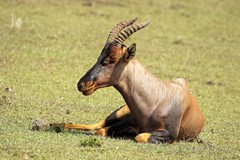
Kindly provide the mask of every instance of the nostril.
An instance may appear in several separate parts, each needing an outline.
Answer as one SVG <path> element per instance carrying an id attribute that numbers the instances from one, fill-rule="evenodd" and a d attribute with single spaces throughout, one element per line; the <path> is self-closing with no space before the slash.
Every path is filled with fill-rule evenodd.
<path id="1" fill-rule="evenodd" d="M 79 82 L 77 86 L 79 91 L 81 91 L 84 86 L 85 86 L 85 82 Z"/>

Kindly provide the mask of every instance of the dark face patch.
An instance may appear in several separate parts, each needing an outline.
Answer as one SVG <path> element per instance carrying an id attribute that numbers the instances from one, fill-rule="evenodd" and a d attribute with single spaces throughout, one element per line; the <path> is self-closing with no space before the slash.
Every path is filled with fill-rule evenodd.
<path id="1" fill-rule="evenodd" d="M 110 45 L 104 48 L 99 58 L 97 59 L 101 60 L 101 64 L 105 66 L 109 64 L 116 63 L 121 57 L 122 59 L 123 54 L 122 53 L 122 46 L 117 44 L 110 44 Z"/>
<path id="2" fill-rule="evenodd" d="M 114 69 L 116 65 L 123 56 L 123 45 L 116 44 L 112 43 L 113 44 L 107 45 L 105 46 L 100 55 L 97 61 L 94 65 L 79 81 L 77 87 L 78 85 L 78 90 L 84 94 L 85 95 L 89 95 L 93 93 L 96 89 L 113 85 L 113 82 L 111 78 L 110 78 Z"/>

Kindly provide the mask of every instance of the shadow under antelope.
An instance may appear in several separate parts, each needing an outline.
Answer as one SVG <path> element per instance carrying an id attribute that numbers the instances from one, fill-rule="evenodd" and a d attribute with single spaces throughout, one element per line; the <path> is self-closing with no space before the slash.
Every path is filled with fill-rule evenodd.
<path id="1" fill-rule="evenodd" d="M 150 143 L 171 143 L 175 141 L 184 140 L 188 141 L 197 138 L 203 127 L 204 121 L 203 115 L 196 100 L 189 91 L 186 80 L 179 78 L 173 81 L 169 82 L 160 79 L 145 69 L 135 57 L 136 49 L 136 45 L 135 43 L 128 47 L 124 43 L 125 40 L 134 33 L 146 27 L 151 21 L 147 21 L 136 24 L 137 18 L 132 20 L 120 22 L 111 30 L 106 43 L 97 61 L 93 66 L 79 81 L 77 85 L 79 91 L 84 95 L 91 95 L 96 89 L 112 86 L 120 92 L 126 103 L 103 120 L 98 123 L 92 125 L 70 124 L 65 124 L 64 129 L 92 130 L 96 130 L 96 135 L 117 137 L 123 135 L 130 134 L 134 136 L 137 142 Z"/>

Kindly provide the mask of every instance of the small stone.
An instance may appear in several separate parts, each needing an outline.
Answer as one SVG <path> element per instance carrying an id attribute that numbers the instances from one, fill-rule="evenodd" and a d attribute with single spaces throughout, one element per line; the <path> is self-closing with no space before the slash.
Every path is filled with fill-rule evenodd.
<path id="1" fill-rule="evenodd" d="M 185 44 L 182 38 L 178 38 L 178 39 L 172 42 L 172 44 L 177 45 L 184 45 Z"/>
<path id="2" fill-rule="evenodd" d="M 9 92 L 13 92 L 13 89 L 10 87 L 8 87 L 4 89 L 6 90 L 4 91 Z"/>
<path id="3" fill-rule="evenodd" d="M 50 127 L 49 122 L 43 119 L 39 118 L 35 120 L 32 124 L 32 130 L 35 131 L 45 131 L 49 129 Z"/>
<path id="4" fill-rule="evenodd" d="M 70 110 L 66 110 L 66 114 L 70 114 L 72 112 Z"/>
<path id="5" fill-rule="evenodd" d="M 206 84 L 210 86 L 213 85 L 214 85 L 216 84 L 212 81 L 207 81 Z"/>

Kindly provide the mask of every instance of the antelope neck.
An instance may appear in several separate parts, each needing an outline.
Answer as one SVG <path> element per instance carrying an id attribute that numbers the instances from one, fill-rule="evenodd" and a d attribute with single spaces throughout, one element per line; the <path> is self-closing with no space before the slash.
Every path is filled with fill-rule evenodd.
<path id="1" fill-rule="evenodd" d="M 120 79 L 118 83 L 114 87 L 120 92 L 130 109 L 132 113 L 140 114 L 147 117 L 151 114 L 162 100 L 166 97 L 168 93 L 167 89 L 168 85 L 166 82 L 159 79 L 144 68 L 138 61 L 139 60 L 133 60 L 129 62 L 129 63 L 124 69 L 120 77 Z"/>

